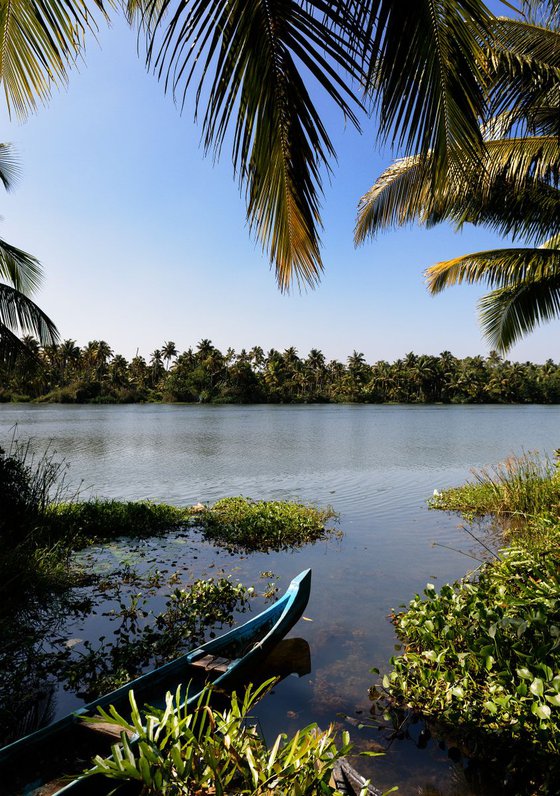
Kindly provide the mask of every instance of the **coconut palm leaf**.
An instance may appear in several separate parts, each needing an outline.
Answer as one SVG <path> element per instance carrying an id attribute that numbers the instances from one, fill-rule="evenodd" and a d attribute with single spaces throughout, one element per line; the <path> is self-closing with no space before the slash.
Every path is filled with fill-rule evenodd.
<path id="1" fill-rule="evenodd" d="M 536 144 L 527 142 L 527 152 L 523 151 L 523 141 L 488 141 L 483 163 L 470 169 L 451 168 L 446 183 L 438 190 L 433 190 L 428 157 L 413 156 L 396 161 L 387 168 L 372 187 L 360 200 L 355 231 L 355 241 L 357 245 L 381 230 L 416 222 L 430 227 L 444 220 L 451 221 L 458 228 L 467 222 L 488 227 L 502 234 L 525 238 L 527 242 L 540 243 L 543 239 L 560 230 L 560 192 L 546 181 L 558 170 L 560 151 L 556 141 Z M 523 183 L 518 177 L 523 165 L 528 173 Z"/>
<path id="2" fill-rule="evenodd" d="M 184 107 L 189 89 L 193 83 L 196 112 L 202 115 L 204 148 L 219 156 L 226 137 L 231 132 L 233 164 L 241 186 L 245 191 L 249 224 L 269 254 L 281 289 L 286 290 L 294 278 L 300 283 L 315 284 L 322 269 L 320 250 L 320 202 L 323 175 L 335 153 L 330 138 L 308 91 L 303 74 L 320 87 L 356 127 L 360 103 L 349 85 L 361 79 L 365 44 L 350 3 L 315 0 L 303 3 L 292 0 L 195 0 L 175 6 L 172 0 L 143 0 L 148 30 L 162 29 L 162 34 L 151 38 L 147 58 L 166 87 Z"/>
<path id="3" fill-rule="evenodd" d="M 375 97 L 383 140 L 391 139 L 399 148 L 404 147 L 406 154 L 433 152 L 432 168 L 434 183 L 439 186 L 446 177 L 451 159 L 475 160 L 480 156 L 481 144 L 479 121 L 485 112 L 486 58 L 482 43 L 489 36 L 490 14 L 481 0 L 372 0 L 371 7 L 377 23 L 372 49 L 373 61 L 368 77 L 368 89 Z"/>
<path id="4" fill-rule="evenodd" d="M 434 295 L 451 286 L 464 283 L 468 284 L 481 283 L 493 288 L 504 288 L 514 286 L 518 283 L 544 281 L 560 276 L 560 249 L 552 248 L 553 240 L 548 243 L 549 248 L 513 248 L 484 251 L 466 255 L 450 260 L 438 263 L 426 270 L 425 275 L 429 292 Z"/>
<path id="5" fill-rule="evenodd" d="M 37 338 L 42 345 L 50 345 L 56 343 L 59 338 L 57 328 L 47 315 L 29 298 L 13 287 L 0 283 L 0 324 L 14 334 L 31 335 Z"/>
<path id="6" fill-rule="evenodd" d="M 507 181 L 513 188 L 532 180 L 539 182 L 548 182 L 556 186 L 560 181 L 560 139 L 555 136 L 530 136 L 519 138 L 506 138 L 486 143 L 488 154 L 484 162 L 488 189 L 492 190 L 493 183 L 497 178 Z"/>
<path id="7" fill-rule="evenodd" d="M 12 0 L 0 3 L 0 80 L 3 84 L 9 112 L 15 111 L 17 116 L 23 118 L 36 109 L 37 102 L 43 102 L 49 98 L 53 85 L 65 84 L 67 76 L 67 67 L 75 62 L 83 46 L 84 35 L 87 30 L 94 31 L 98 28 L 92 11 L 104 12 L 103 0 Z"/>
<path id="8" fill-rule="evenodd" d="M 15 154 L 14 148 L 8 143 L 0 143 L 0 180 L 7 191 L 11 190 L 20 174 L 19 162 Z"/>
<path id="9" fill-rule="evenodd" d="M 531 132 L 556 135 L 560 134 L 560 122 L 558 116 L 558 108 L 560 96 L 560 31 L 520 20 L 500 18 L 493 28 L 494 39 L 488 53 L 493 72 L 492 98 L 490 107 L 492 115 L 498 115 L 507 109 L 511 125 L 521 125 L 521 134 L 524 127 Z"/>
<path id="10" fill-rule="evenodd" d="M 513 344 L 537 326 L 560 316 L 560 249 L 555 252 L 557 275 L 535 281 L 529 280 L 493 291 L 482 298 L 479 303 L 481 324 L 485 335 L 492 346 L 503 352 L 507 351 Z"/>
<path id="11" fill-rule="evenodd" d="M 37 259 L 31 255 L 1 239 L 0 240 L 0 277 L 8 281 L 17 290 L 27 295 L 32 293 L 39 285 L 41 281 L 41 266 Z"/>

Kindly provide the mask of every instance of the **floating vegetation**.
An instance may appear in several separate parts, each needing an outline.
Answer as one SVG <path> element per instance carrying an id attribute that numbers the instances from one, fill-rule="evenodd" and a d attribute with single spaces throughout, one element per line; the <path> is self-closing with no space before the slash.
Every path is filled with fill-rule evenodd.
<path id="1" fill-rule="evenodd" d="M 254 590 L 223 577 L 196 580 L 185 587 L 174 588 L 166 599 L 164 611 L 156 613 L 147 607 L 149 597 L 144 593 L 134 593 L 119 599 L 118 608 L 107 613 L 108 621 L 117 625 L 110 638 L 101 637 L 97 646 L 90 641 L 84 641 L 76 655 L 67 643 L 65 652 L 59 656 L 59 678 L 64 679 L 69 689 L 88 702 L 138 677 L 148 666 L 152 668 L 160 666 L 215 635 L 214 629 L 233 625 L 234 613 L 246 611 Z"/>
<path id="2" fill-rule="evenodd" d="M 212 506 L 196 513 L 196 523 L 201 527 L 206 538 L 235 551 L 276 551 L 299 547 L 325 538 L 333 533 L 333 529 L 328 529 L 326 524 L 331 520 L 338 520 L 338 516 L 331 507 L 320 509 L 315 506 L 285 501 L 257 501 L 240 496 L 221 499 Z"/>
<path id="3" fill-rule="evenodd" d="M 423 595 L 414 597 L 406 611 L 393 616 L 398 636 L 405 642 L 404 652 L 392 659 L 393 670 L 382 681 L 395 704 L 407 706 L 476 741 L 491 738 L 493 743 L 487 746 L 494 754 L 497 744 L 513 744 L 526 750 L 530 748 L 534 757 L 545 755 L 551 767 L 555 760 L 558 774 L 560 756 L 560 524 L 556 523 L 541 534 L 501 551 L 500 558 L 481 566 L 476 582 L 466 580 L 437 590 L 429 583 Z"/>

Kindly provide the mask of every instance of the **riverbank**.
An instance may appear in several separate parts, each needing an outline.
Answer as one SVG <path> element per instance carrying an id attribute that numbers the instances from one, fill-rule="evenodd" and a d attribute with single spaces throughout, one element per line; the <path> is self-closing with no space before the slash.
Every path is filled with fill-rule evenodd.
<path id="1" fill-rule="evenodd" d="M 431 583 L 410 602 L 406 610 L 393 613 L 392 619 L 404 651 L 392 658 L 392 670 L 383 677 L 382 690 L 375 690 L 376 699 L 386 694 L 391 705 L 420 714 L 447 744 L 468 758 L 489 762 L 499 757 L 509 761 L 500 778 L 506 793 L 554 793 L 560 774 L 560 476 L 557 463 L 527 454 L 477 472 L 468 484 L 433 495 L 432 508 L 461 512 L 466 521 L 491 514 L 508 544 L 492 550 L 486 543 L 480 549 L 481 564 L 462 580 L 438 589 Z"/>

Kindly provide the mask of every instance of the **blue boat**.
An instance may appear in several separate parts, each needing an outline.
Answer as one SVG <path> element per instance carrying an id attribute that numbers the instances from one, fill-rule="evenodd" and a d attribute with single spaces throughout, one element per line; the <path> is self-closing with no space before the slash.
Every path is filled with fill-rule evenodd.
<path id="1" fill-rule="evenodd" d="M 215 690 L 228 692 L 246 680 L 300 618 L 308 602 L 311 583 L 311 570 L 307 569 L 293 579 L 285 593 L 279 600 L 245 623 L 84 706 L 78 710 L 0 749 L 0 791 L 3 796 L 46 796 L 103 793 L 103 786 L 97 777 L 82 780 L 77 777 L 89 764 L 94 755 L 108 753 L 115 739 L 110 726 L 101 723 L 82 722 L 81 718 L 95 716 L 99 707 L 106 708 L 112 704 L 120 712 L 126 712 L 129 707 L 129 691 L 133 690 L 138 704 L 159 704 L 167 691 L 175 691 L 179 684 L 189 685 L 187 704 L 195 704 L 205 686 L 212 683 Z"/>

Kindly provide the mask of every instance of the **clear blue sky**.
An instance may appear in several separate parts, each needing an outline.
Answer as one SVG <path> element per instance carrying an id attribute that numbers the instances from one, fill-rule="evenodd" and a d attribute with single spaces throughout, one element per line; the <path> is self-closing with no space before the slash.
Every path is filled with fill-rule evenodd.
<path id="1" fill-rule="evenodd" d="M 2 107 L 2 140 L 14 142 L 22 163 L 22 177 L 16 191 L 3 197 L 0 236 L 36 255 L 45 267 L 45 282 L 36 300 L 58 324 L 63 338 L 74 338 L 81 346 L 91 339 L 105 339 L 116 351 L 130 357 L 138 350 L 146 357 L 165 340 L 174 340 L 180 351 L 208 337 L 221 349 L 261 346 L 265 349 L 295 346 L 302 356 L 312 347 L 321 348 L 328 358 L 344 359 L 356 348 L 370 361 L 399 358 L 409 351 L 435 354 L 448 349 L 458 356 L 489 353 L 476 321 L 476 300 L 482 289 L 458 287 L 432 299 L 424 289 L 423 268 L 445 258 L 502 244 L 496 235 L 470 228 L 457 235 L 447 226 L 429 230 L 414 228 L 390 231 L 356 251 L 352 238 L 357 201 L 393 157 L 377 148 L 374 123 L 360 136 L 329 110 L 329 129 L 340 157 L 323 201 L 325 273 L 318 289 L 280 295 L 266 257 L 247 233 L 244 204 L 234 180 L 226 150 L 219 165 L 204 157 L 189 107 L 182 116 L 137 55 L 135 34 L 118 21 L 109 29 L 101 28 L 97 42 L 89 41 L 84 64 L 71 73 L 68 89 L 55 92 L 50 103 L 22 125 L 10 120 Z M 557 325 L 552 322 L 511 350 L 510 359 L 560 359 Z"/>

